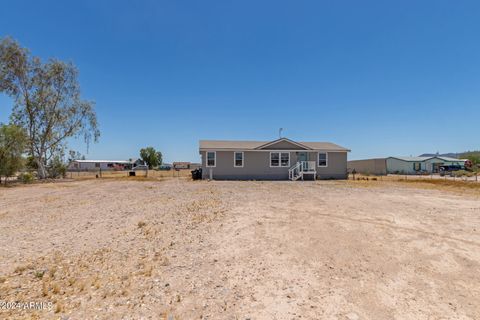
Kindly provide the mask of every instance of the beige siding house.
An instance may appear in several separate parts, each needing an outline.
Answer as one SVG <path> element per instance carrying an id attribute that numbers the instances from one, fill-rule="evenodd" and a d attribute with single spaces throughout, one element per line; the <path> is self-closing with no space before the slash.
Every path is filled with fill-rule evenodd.
<path id="1" fill-rule="evenodd" d="M 379 175 L 386 175 L 387 173 L 386 158 L 373 158 L 375 159 L 356 160 L 348 161 L 348 169 L 352 171 L 355 170 L 355 172 L 359 173 Z"/>
<path id="2" fill-rule="evenodd" d="M 347 175 L 347 154 L 350 150 L 335 144 L 327 142 L 298 142 L 285 138 L 272 141 L 237 141 L 215 140 L 201 140 L 199 148 L 202 160 L 203 179 L 266 180 L 289 180 L 310 179 L 345 179 Z"/>

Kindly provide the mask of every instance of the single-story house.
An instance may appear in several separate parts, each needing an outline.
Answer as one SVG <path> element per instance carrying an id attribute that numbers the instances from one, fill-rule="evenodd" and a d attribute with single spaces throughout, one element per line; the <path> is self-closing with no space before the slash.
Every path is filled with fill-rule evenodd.
<path id="1" fill-rule="evenodd" d="M 459 165 L 463 167 L 465 163 L 464 160 L 453 158 L 441 156 L 435 156 L 433 157 L 390 157 L 386 159 L 387 171 L 389 173 L 411 174 L 426 173 L 434 173 L 438 172 L 438 167 L 446 165 Z"/>
<path id="2" fill-rule="evenodd" d="M 299 142 L 284 138 L 271 141 L 237 141 L 215 140 L 200 140 L 199 145 L 199 150 L 202 160 L 202 175 L 204 179 L 265 180 L 331 179 L 347 179 L 347 153 L 351 150 L 329 142 Z"/>
<path id="3" fill-rule="evenodd" d="M 191 163 L 189 162 L 173 162 L 173 168 L 176 169 L 190 169 L 190 167 Z"/>
<path id="4" fill-rule="evenodd" d="M 366 174 L 382 175 L 386 175 L 387 173 L 386 158 L 372 158 L 374 159 L 354 160 L 348 161 L 347 165 L 350 172 L 354 172 Z"/>
<path id="5" fill-rule="evenodd" d="M 194 170 L 198 169 L 202 167 L 202 164 L 200 163 L 190 163 L 190 169 Z"/>
<path id="6" fill-rule="evenodd" d="M 101 170 L 125 170 L 133 168 L 139 166 L 145 165 L 144 161 L 140 159 L 134 160 L 73 160 L 68 166 L 68 170 L 75 171 Z"/>

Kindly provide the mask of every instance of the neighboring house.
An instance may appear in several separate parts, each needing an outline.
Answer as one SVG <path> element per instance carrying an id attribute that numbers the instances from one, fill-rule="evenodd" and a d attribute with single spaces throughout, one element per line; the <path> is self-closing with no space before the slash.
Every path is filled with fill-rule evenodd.
<path id="1" fill-rule="evenodd" d="M 101 170 L 125 170 L 145 165 L 144 161 L 140 159 L 132 160 L 131 161 L 127 160 L 75 160 L 71 162 L 68 166 L 68 170 L 75 171 Z"/>
<path id="2" fill-rule="evenodd" d="M 383 175 L 387 174 L 386 158 L 373 158 L 375 159 L 356 160 L 348 161 L 348 168 L 351 173 L 354 169 L 356 173 L 370 174 L 379 175 Z"/>
<path id="3" fill-rule="evenodd" d="M 173 168 L 176 169 L 190 169 L 190 167 L 191 163 L 189 162 L 173 162 Z"/>
<path id="4" fill-rule="evenodd" d="M 454 158 L 439 156 L 432 157 L 390 157 L 386 159 L 387 171 L 389 173 L 411 174 L 426 173 L 437 173 L 440 166 L 449 165 L 457 165 L 464 166 L 464 160 Z"/>
<path id="5" fill-rule="evenodd" d="M 197 169 L 201 168 L 202 166 L 202 164 L 200 163 L 190 163 L 190 169 L 194 170 Z"/>
<path id="6" fill-rule="evenodd" d="M 327 142 L 298 142 L 285 138 L 272 141 L 235 141 L 213 140 L 201 140 L 199 144 L 199 150 L 202 160 L 202 172 L 203 178 L 219 179 L 252 180 L 294 180 L 307 178 L 314 179 L 347 179 L 347 154 L 350 150 L 335 144 Z"/>
<path id="7" fill-rule="evenodd" d="M 131 162 L 132 168 L 136 168 L 137 167 L 144 169 L 145 169 L 146 166 L 148 168 L 145 161 L 139 158 L 136 159 L 132 160 Z"/>
<path id="8" fill-rule="evenodd" d="M 118 160 L 74 160 L 69 164 L 68 169 L 71 170 L 80 170 L 78 171 L 87 170 L 123 170 L 123 168 L 131 166 L 132 163 L 130 161 Z"/>

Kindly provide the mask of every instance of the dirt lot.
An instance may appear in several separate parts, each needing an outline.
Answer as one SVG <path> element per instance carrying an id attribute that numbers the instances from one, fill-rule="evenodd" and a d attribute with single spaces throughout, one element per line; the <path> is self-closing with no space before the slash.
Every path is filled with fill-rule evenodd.
<path id="1" fill-rule="evenodd" d="M 160 319 L 425 319 L 480 319 L 480 200 L 478 191 L 465 195 L 398 182 L 340 182 L 328 181 L 306 182 L 193 182 L 182 179 L 155 181 L 100 179 L 5 188 L 0 188 L 0 302 L 45 302 L 44 310 L 13 309 L 0 311 L 0 318 L 77 319 Z"/>

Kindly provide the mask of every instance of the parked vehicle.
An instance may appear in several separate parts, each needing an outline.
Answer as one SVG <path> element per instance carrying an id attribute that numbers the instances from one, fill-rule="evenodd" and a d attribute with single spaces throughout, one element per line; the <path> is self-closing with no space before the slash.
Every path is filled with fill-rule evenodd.
<path id="1" fill-rule="evenodd" d="M 172 166 L 167 164 L 163 164 L 159 166 L 158 169 L 164 171 L 170 171 L 172 168 Z"/>
<path id="2" fill-rule="evenodd" d="M 463 167 L 459 165 L 447 165 L 443 166 L 439 166 L 439 172 L 441 176 L 443 176 L 447 173 L 452 173 L 450 172 L 458 171 L 463 169 Z"/>

